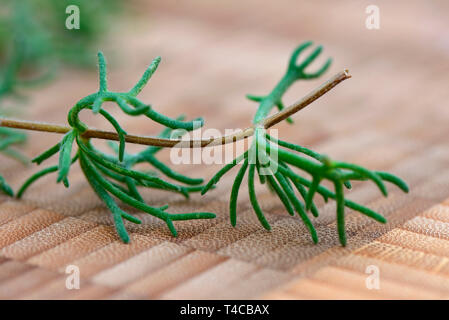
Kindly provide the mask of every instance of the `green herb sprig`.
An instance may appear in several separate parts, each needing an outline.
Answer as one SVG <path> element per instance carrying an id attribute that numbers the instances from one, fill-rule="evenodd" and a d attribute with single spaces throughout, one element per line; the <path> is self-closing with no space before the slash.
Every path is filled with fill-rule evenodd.
<path id="1" fill-rule="evenodd" d="M 317 218 L 319 213 L 313 199 L 318 193 L 327 202 L 329 198 L 337 202 L 337 227 L 340 243 L 346 246 L 345 219 L 345 206 L 383 223 L 387 220 L 381 215 L 366 207 L 345 198 L 344 189 L 352 187 L 351 181 L 372 180 L 384 196 L 389 195 L 384 182 L 390 182 L 405 192 L 409 190 L 407 184 L 399 178 L 387 172 L 369 170 L 354 164 L 336 161 L 305 147 L 272 137 L 266 130 L 283 120 L 292 121 L 289 117 L 317 99 L 341 82 L 350 77 L 346 71 L 340 72 L 297 102 L 285 108 L 282 102 L 282 97 L 292 84 L 301 79 L 312 79 L 320 76 L 330 67 L 330 58 L 317 72 L 309 73 L 304 70 L 321 54 L 322 46 L 318 47 L 298 65 L 297 60 L 301 52 L 313 43 L 305 42 L 294 51 L 290 59 L 286 73 L 272 91 L 266 96 L 247 96 L 252 100 L 260 103 L 251 126 L 236 134 L 203 140 L 189 140 L 169 139 L 171 132 L 178 129 L 192 130 L 204 124 L 201 118 L 191 122 L 184 122 L 182 118 L 172 119 L 157 112 L 136 98 L 156 69 L 160 61 L 159 57 L 155 59 L 139 81 L 130 91 L 123 93 L 107 91 L 106 65 L 103 55 L 99 52 L 100 82 L 99 91 L 80 100 L 69 112 L 68 119 L 70 127 L 5 119 L 0 119 L 0 126 L 61 133 L 66 133 L 62 141 L 33 160 L 39 164 L 59 151 L 59 164 L 40 171 L 27 180 L 18 193 L 19 198 L 34 181 L 51 172 L 58 172 L 57 181 L 69 186 L 68 175 L 72 164 L 78 161 L 89 183 L 113 214 L 117 231 L 123 241 L 128 242 L 129 238 L 123 223 L 123 218 L 139 224 L 139 220 L 120 209 L 114 199 L 119 199 L 137 209 L 148 213 L 165 221 L 172 234 L 177 235 L 172 222 L 178 220 L 214 218 L 214 214 L 206 212 L 179 214 L 165 213 L 166 206 L 159 208 L 149 207 L 138 192 L 137 187 L 157 188 L 181 193 L 187 197 L 189 193 L 199 191 L 204 194 L 214 187 L 224 175 L 238 164 L 243 163 L 237 174 L 232 187 L 229 207 L 231 224 L 236 227 L 237 217 L 237 198 L 244 176 L 248 171 L 248 186 L 250 202 L 260 223 L 267 231 L 271 228 L 258 202 L 255 187 L 256 171 L 261 183 L 267 185 L 279 198 L 290 215 L 297 213 L 309 231 L 314 243 L 318 243 L 318 235 L 309 214 Z M 163 147 L 174 147 L 191 148 L 197 146 L 205 147 L 219 144 L 232 143 L 252 136 L 253 140 L 248 150 L 225 166 L 203 187 L 201 179 L 194 179 L 177 173 L 155 158 L 155 153 Z M 101 107 L 104 101 L 114 101 L 124 113 L 134 116 L 145 116 L 165 126 L 165 130 L 157 137 L 142 137 L 128 135 L 114 118 Z M 94 114 L 99 114 L 112 124 L 116 132 L 108 132 L 93 130 L 79 120 L 78 115 L 84 109 L 92 110 Z M 164 175 L 184 184 L 172 183 L 150 174 L 132 169 L 135 164 L 147 162 Z M 118 145 L 110 143 L 116 155 L 109 155 L 99 151 L 91 143 L 90 138 L 100 138 L 119 141 Z M 138 154 L 126 154 L 125 142 L 132 142 L 151 146 Z M 307 179 L 294 171 L 293 166 L 311 176 Z M 321 185 L 327 180 L 334 185 L 333 191 Z M 72 158 L 72 147 L 75 142 L 79 148 Z M 276 106 L 280 110 L 276 115 L 268 116 Z"/>
<path id="2" fill-rule="evenodd" d="M 25 164 L 29 162 L 28 161 L 25 156 L 20 153 L 20 152 L 13 148 L 14 145 L 23 144 L 26 140 L 26 135 L 11 129 L 7 128 L 0 127 L 0 151 L 5 155 L 20 161 Z M 0 176 L 0 191 L 10 196 L 13 196 L 13 191 L 2 176 Z"/>
<path id="3" fill-rule="evenodd" d="M 168 206 L 158 208 L 147 205 L 136 187 L 144 187 L 161 189 L 180 193 L 187 198 L 190 192 L 200 191 L 202 186 L 198 187 L 204 180 L 185 176 L 176 172 L 155 158 L 155 153 L 161 149 L 152 146 L 137 154 L 131 155 L 125 153 L 125 139 L 126 133 L 115 118 L 101 107 L 104 101 L 113 101 L 125 113 L 131 116 L 145 116 L 167 127 L 160 135 L 161 138 L 167 137 L 173 129 L 192 130 L 203 124 L 202 118 L 189 122 L 183 122 L 182 118 L 172 119 L 155 111 L 150 105 L 145 104 L 136 97 L 147 83 L 159 65 L 160 56 L 154 60 L 134 87 L 126 93 L 112 92 L 107 89 L 106 62 L 101 51 L 98 55 L 99 65 L 99 91 L 82 99 L 69 111 L 68 122 L 72 129 L 65 134 L 61 141 L 31 161 L 39 164 L 59 152 L 59 164 L 37 172 L 26 181 L 16 195 L 20 198 L 30 185 L 40 178 L 52 172 L 58 172 L 57 181 L 69 187 L 68 175 L 71 167 L 75 162 L 79 162 L 84 175 L 95 192 L 111 211 L 113 215 L 116 230 L 122 240 L 127 243 L 130 239 L 123 222 L 123 218 L 134 223 L 141 224 L 140 220 L 122 210 L 115 201 L 114 197 L 133 207 L 163 220 L 173 235 L 178 235 L 172 221 L 180 220 L 201 219 L 208 219 L 216 217 L 213 213 L 204 212 L 177 214 L 171 214 L 165 211 Z M 111 145 L 117 152 L 116 156 L 105 154 L 94 147 L 89 139 L 82 136 L 88 129 L 87 125 L 80 121 L 79 113 L 86 109 L 102 116 L 113 126 L 119 137 L 119 146 Z M 181 185 L 170 182 L 154 175 L 132 169 L 135 164 L 147 162 L 168 177 L 188 185 Z M 72 150 L 75 143 L 79 147 L 72 158 Z"/>
<path id="4" fill-rule="evenodd" d="M 22 89 L 39 86 L 47 83 L 53 79 L 57 73 L 59 63 L 87 66 L 92 65 L 90 58 L 93 46 L 98 44 L 100 35 L 104 36 L 105 22 L 113 14 L 117 13 L 119 8 L 117 0 L 108 0 L 107 6 L 104 0 L 95 1 L 83 0 L 42 0 L 38 1 L 26 0 L 4 0 L 2 4 L 2 11 L 0 15 L 0 116 L 15 113 L 16 109 L 2 103 L 5 97 L 11 97 L 22 98 Z M 3 155 L 15 158 L 26 165 L 30 162 L 25 157 L 11 146 L 25 142 L 27 136 L 10 129 L 0 128 L 0 151 Z M 78 6 L 83 13 L 83 22 L 80 29 L 75 31 L 66 29 L 64 23 L 66 16 L 65 9 L 70 3 Z M 0 190 L 10 195 L 12 190 L 6 183 L 4 178 L 0 176 Z M 46 14 L 37 16 L 37 10 Z M 100 11 L 98 5 L 103 5 Z"/>
<path id="5" fill-rule="evenodd" d="M 306 68 L 318 57 L 322 50 L 320 45 L 302 62 L 297 66 L 297 58 L 303 50 L 311 46 L 312 42 L 306 42 L 297 47 L 291 56 L 286 73 L 272 91 L 266 96 L 247 95 L 250 100 L 259 102 L 259 107 L 253 121 L 255 129 L 253 140 L 249 150 L 222 168 L 207 184 L 200 193 L 205 194 L 230 170 L 243 161 L 234 181 L 231 192 L 229 208 L 231 225 L 235 226 L 237 221 L 237 199 L 244 175 L 248 170 L 248 186 L 250 202 L 259 221 L 265 229 L 270 230 L 271 226 L 265 217 L 258 203 L 254 185 L 256 170 L 262 184 L 266 184 L 279 198 L 290 215 L 297 213 L 309 231 L 314 243 L 318 243 L 318 234 L 308 214 L 309 210 L 315 218 L 320 214 L 313 200 L 316 194 L 320 194 L 326 202 L 331 198 L 337 202 L 337 226 L 340 243 L 345 246 L 347 241 L 345 230 L 345 207 L 355 210 L 381 223 L 385 223 L 386 219 L 381 215 L 368 208 L 344 198 L 344 187 L 351 188 L 350 180 L 370 180 L 374 182 L 385 197 L 388 193 L 383 181 L 391 182 L 405 192 L 409 190 L 407 184 L 399 178 L 386 172 L 372 171 L 357 165 L 343 162 L 333 161 L 326 156 L 304 147 L 271 137 L 266 131 L 267 117 L 273 108 L 283 109 L 282 96 L 292 84 L 301 79 L 313 79 L 322 75 L 329 67 L 332 59 L 328 59 L 320 69 L 312 73 L 306 72 Z M 295 167 L 310 175 L 312 179 L 307 179 L 294 172 L 290 167 Z M 334 186 L 334 192 L 321 185 L 324 180 L 330 181 Z M 294 192 L 297 191 L 302 200 Z M 288 122 L 292 123 L 291 119 L 287 118 Z"/>
<path id="6" fill-rule="evenodd" d="M 105 1 L 101 0 L 93 2 L 86 0 L 62 0 L 58 1 L 48 0 L 42 0 L 38 2 L 30 0 L 5 0 L 4 12 L 0 16 L 0 98 L 9 95 L 20 96 L 19 89 L 35 86 L 50 81 L 56 74 L 57 66 L 61 63 L 78 66 L 92 65 L 90 56 L 96 51 L 95 47 L 106 29 L 103 25 L 107 19 L 118 11 L 118 2 L 114 0 Z M 69 5 L 77 5 L 83 14 L 82 23 L 79 30 L 69 30 L 65 28 L 65 20 L 67 16 L 64 9 Z M 46 13 L 43 15 L 36 15 L 37 9 Z M 102 10 L 98 9 L 101 2 Z"/>

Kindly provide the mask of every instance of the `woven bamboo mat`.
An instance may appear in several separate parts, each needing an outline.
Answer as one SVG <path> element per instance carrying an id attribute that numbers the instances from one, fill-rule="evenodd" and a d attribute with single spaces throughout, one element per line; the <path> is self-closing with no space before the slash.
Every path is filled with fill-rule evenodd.
<path id="1" fill-rule="evenodd" d="M 203 197 L 196 195 L 186 202 L 181 196 L 145 190 L 145 200 L 154 205 L 170 204 L 172 212 L 209 211 L 217 213 L 217 219 L 208 221 L 175 222 L 180 237 L 172 238 L 163 223 L 141 213 L 133 212 L 145 222 L 139 226 L 127 224 L 133 241 L 125 246 L 117 239 L 109 212 L 91 191 L 77 166 L 71 172 L 69 190 L 56 183 L 53 175 L 35 184 L 21 201 L 0 196 L 0 298 L 60 298 L 64 299 L 155 298 L 161 299 L 198 298 L 289 298 L 449 298 L 449 112 L 448 97 L 449 47 L 447 13 L 449 7 L 446 1 L 376 1 L 381 11 L 381 29 L 372 31 L 365 28 L 365 9 L 370 1 L 339 1 L 339 5 L 325 1 L 278 1 L 262 5 L 257 1 L 216 2 L 202 1 L 165 1 L 157 4 L 141 2 L 140 18 L 132 23 L 117 23 L 116 37 L 109 47 L 102 48 L 108 58 L 110 87 L 118 91 L 131 87 L 153 56 L 163 55 L 163 63 L 140 97 L 167 115 L 187 114 L 191 118 L 204 115 L 207 129 L 245 128 L 249 123 L 256 107 L 244 98 L 245 93 L 266 94 L 281 76 L 291 50 L 303 40 L 311 39 L 325 45 L 324 56 L 334 56 L 334 63 L 328 75 L 347 67 L 354 76 L 295 117 L 295 125 L 281 124 L 277 126 L 283 139 L 310 147 L 333 158 L 360 164 L 372 169 L 390 171 L 404 178 L 412 187 L 409 195 L 392 188 L 386 199 L 369 183 L 357 184 L 347 196 L 385 215 L 389 222 L 383 226 L 351 211 L 347 211 L 348 247 L 342 248 L 337 241 L 334 204 L 319 204 L 321 215 L 315 221 L 320 239 L 319 245 L 313 245 L 302 223 L 285 212 L 280 202 L 263 187 L 257 185 L 260 204 L 273 228 L 270 233 L 262 229 L 252 211 L 244 187 L 239 200 L 237 228 L 231 228 L 228 218 L 228 197 L 235 172 L 224 177 L 217 189 Z M 97 90 L 95 73 L 66 70 L 59 80 L 38 92 L 31 92 L 26 118 L 64 123 L 67 111 L 78 99 Z M 25 168 L 13 161 L 1 158 L 0 171 L 16 189 L 37 167 Z M 29 144 L 22 150 L 31 158 L 57 141 L 58 136 L 30 133 Z M 160 128 L 147 120 L 122 117 L 126 131 L 137 134 L 156 134 Z M 188 165 L 174 168 L 192 176 L 211 177 L 220 166 Z M 81 290 L 67 290 L 65 286 L 67 264 L 80 267 Z M 285 103 L 293 102 L 321 82 L 317 80 L 296 85 L 286 94 Z M 380 270 L 380 290 L 368 290 L 366 267 L 374 265 Z M 93 127 L 109 129 L 104 123 L 84 116 Z M 169 161 L 169 151 L 164 149 L 158 157 Z"/>

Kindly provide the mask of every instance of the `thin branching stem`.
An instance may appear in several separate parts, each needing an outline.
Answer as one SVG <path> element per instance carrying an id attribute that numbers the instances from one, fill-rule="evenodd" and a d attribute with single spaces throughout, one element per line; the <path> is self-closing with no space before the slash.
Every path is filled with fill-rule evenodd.
<path id="1" fill-rule="evenodd" d="M 168 148 L 189 148 L 222 145 L 235 142 L 249 137 L 253 135 L 255 124 L 239 132 L 226 136 L 208 139 L 194 140 L 169 139 L 165 138 L 140 136 L 128 134 L 124 135 L 124 140 L 129 143 Z M 341 82 L 351 77 L 347 70 L 338 73 L 298 101 L 272 116 L 265 119 L 262 127 L 269 128 L 294 114 L 309 105 Z M 0 127 L 5 127 L 28 130 L 65 134 L 71 130 L 71 127 L 62 125 L 31 121 L 12 119 L 0 118 Z M 120 135 L 116 132 L 105 131 L 94 129 L 87 129 L 82 134 L 82 138 L 93 138 L 120 141 Z"/>

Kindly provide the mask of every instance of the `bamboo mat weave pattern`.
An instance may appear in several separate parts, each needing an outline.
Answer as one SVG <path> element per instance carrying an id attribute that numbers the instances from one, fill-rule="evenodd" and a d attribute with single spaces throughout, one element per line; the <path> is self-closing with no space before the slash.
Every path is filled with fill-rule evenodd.
<path id="1" fill-rule="evenodd" d="M 132 239 L 130 244 L 121 243 L 115 233 L 110 213 L 91 190 L 77 166 L 71 172 L 69 190 L 55 183 L 56 176 L 49 176 L 36 183 L 21 201 L 0 196 L 0 299 L 248 299 L 385 298 L 449 298 L 449 78 L 448 2 L 442 1 L 377 1 L 381 11 L 381 29 L 373 31 L 365 28 L 365 9 L 370 1 L 341 1 L 338 6 L 328 1 L 308 2 L 284 0 L 262 5 L 254 0 L 230 2 L 186 1 L 136 2 L 144 18 L 118 27 L 114 41 L 128 41 L 121 49 L 102 48 L 109 60 L 109 85 L 119 91 L 131 86 L 154 56 L 162 55 L 160 68 L 140 97 L 170 117 L 185 113 L 190 118 L 205 116 L 207 128 L 225 129 L 246 128 L 255 112 L 255 105 L 243 98 L 246 93 L 260 94 L 269 91 L 280 77 L 292 49 L 304 40 L 312 39 L 325 46 L 323 57 L 332 56 L 335 62 L 325 77 L 348 66 L 353 77 L 296 116 L 294 125 L 281 124 L 276 127 L 282 139 L 310 147 L 333 158 L 360 164 L 371 169 L 390 171 L 405 179 L 412 189 L 408 195 L 390 187 L 390 196 L 384 199 L 370 183 L 357 183 L 347 196 L 385 215 L 389 223 L 382 225 L 351 211 L 346 211 L 348 246 L 339 246 L 336 229 L 334 204 L 319 203 L 320 217 L 314 220 L 320 240 L 315 246 L 299 219 L 288 215 L 279 201 L 262 186 L 257 186 L 259 201 L 272 227 L 270 232 L 263 230 L 252 211 L 245 187 L 239 198 L 237 228 L 230 227 L 228 212 L 229 195 L 235 171 L 225 176 L 215 190 L 203 197 L 195 195 L 188 201 L 177 195 L 149 190 L 143 193 L 148 203 L 156 205 L 169 204 L 172 212 L 209 211 L 217 214 L 216 220 L 175 222 L 180 237 L 173 239 L 163 222 L 138 212 L 130 211 L 143 221 L 142 225 L 126 224 Z M 31 92 L 25 118 L 64 124 L 67 111 L 78 99 L 97 90 L 96 73 L 66 70 L 59 80 L 38 92 Z M 16 188 L 37 168 L 1 158 L 0 172 Z M 32 157 L 54 144 L 61 137 L 30 132 L 30 139 L 23 152 Z M 128 133 L 154 135 L 160 128 L 146 120 L 121 117 Z M 195 177 L 210 178 L 220 165 L 187 165 L 174 168 Z M 319 84 L 321 79 L 296 85 L 286 94 L 285 104 L 291 103 Z M 79 266 L 81 279 L 80 290 L 66 290 L 67 265 Z M 372 290 L 366 288 L 366 267 L 375 265 L 379 270 L 380 288 Z M 102 121 L 83 115 L 93 127 L 109 129 Z M 169 151 L 163 150 L 158 157 L 169 164 Z M 112 106 L 107 111 L 120 115 Z"/>

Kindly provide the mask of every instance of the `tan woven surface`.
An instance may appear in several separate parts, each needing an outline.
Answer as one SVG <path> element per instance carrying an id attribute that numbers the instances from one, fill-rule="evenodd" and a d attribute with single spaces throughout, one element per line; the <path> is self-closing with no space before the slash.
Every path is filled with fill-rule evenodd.
<path id="1" fill-rule="evenodd" d="M 381 11 L 381 29 L 373 32 L 364 27 L 366 1 L 306 1 L 277 1 L 261 6 L 259 1 L 214 2 L 204 1 L 164 1 L 164 4 L 145 4 L 141 8 L 142 19 L 114 26 L 118 37 L 104 50 L 109 60 L 110 87 L 123 91 L 134 83 L 152 57 L 162 54 L 164 62 L 140 97 L 164 113 L 173 116 L 184 113 L 190 117 L 205 116 L 207 128 L 243 128 L 248 126 L 256 106 L 243 98 L 245 93 L 267 93 L 280 77 L 292 49 L 303 40 L 312 39 L 325 45 L 324 55 L 335 57 L 330 74 L 348 66 L 353 77 L 295 117 L 296 125 L 278 124 L 280 138 L 310 147 L 338 159 L 357 163 L 378 170 L 388 170 L 404 178 L 411 185 L 411 193 L 406 195 L 391 187 L 390 197 L 384 199 L 370 183 L 357 184 L 347 196 L 387 216 L 388 224 L 381 225 L 351 211 L 347 211 L 348 246 L 342 249 L 337 240 L 334 204 L 319 204 L 321 215 L 315 220 L 321 243 L 313 245 L 302 223 L 286 214 L 280 202 L 263 187 L 257 186 L 260 203 L 273 228 L 271 232 L 263 230 L 252 211 L 244 187 L 240 196 L 237 228 L 230 227 L 227 210 L 230 188 L 235 172 L 223 178 L 217 189 L 203 197 L 196 195 L 189 201 L 169 193 L 144 191 L 145 199 L 155 205 L 170 204 L 172 212 L 213 211 L 218 219 L 208 221 L 176 222 L 180 237 L 172 238 L 164 224 L 139 212 L 135 214 L 145 222 L 139 226 L 127 224 L 133 240 L 126 246 L 117 239 L 109 212 L 92 192 L 76 165 L 70 175 L 71 187 L 67 190 L 51 176 L 35 184 L 20 202 L 0 196 L 0 298 L 7 298 L 331 298 L 449 298 L 449 136 L 448 73 L 449 69 L 448 6 L 447 1 L 376 1 Z M 58 81 L 38 92 L 31 92 L 26 118 L 64 123 L 68 108 L 79 98 L 96 90 L 97 82 L 95 73 L 66 70 Z M 36 167 L 25 168 L 13 161 L 1 157 L 0 171 L 16 189 Z M 60 136 L 32 132 L 24 152 L 31 157 L 55 143 Z M 128 133 L 153 134 L 160 129 L 149 121 L 121 117 Z M 77 265 L 81 273 L 81 290 L 65 289 L 65 267 L 70 264 Z M 211 177 L 219 166 L 189 165 L 175 168 L 192 176 Z M 367 290 L 365 269 L 371 264 L 380 268 L 380 290 Z M 287 94 L 285 102 L 290 103 L 318 84 L 318 80 L 295 85 Z M 95 127 L 108 129 L 103 122 L 83 116 Z M 169 161 L 169 151 L 162 151 L 159 157 Z"/>

